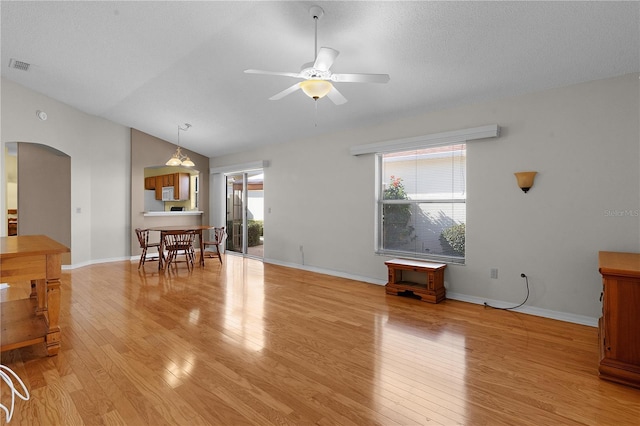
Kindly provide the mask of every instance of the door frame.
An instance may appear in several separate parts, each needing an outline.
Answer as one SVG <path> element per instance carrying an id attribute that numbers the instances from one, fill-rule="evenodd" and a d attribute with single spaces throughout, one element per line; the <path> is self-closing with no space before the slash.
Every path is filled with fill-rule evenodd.
<path id="1" fill-rule="evenodd" d="M 254 169 L 234 172 L 224 173 L 224 184 L 225 190 L 224 198 L 226 225 L 229 228 L 227 232 L 231 237 L 234 249 L 229 252 L 239 254 L 244 256 L 264 259 L 264 255 L 260 256 L 249 252 L 249 235 L 248 231 L 249 227 L 248 215 L 249 207 L 249 191 L 252 190 L 249 181 L 250 175 L 264 174 L 264 169 Z M 236 243 L 235 212 L 236 207 L 235 203 L 236 199 L 236 187 L 238 183 L 229 182 L 230 177 L 241 178 L 240 210 L 241 230 L 242 241 Z M 264 217 L 264 200 L 263 198 L 262 212 Z M 231 198 L 229 192 L 230 187 L 232 192 Z M 241 248 L 238 252 L 236 247 Z M 262 221 L 264 228 L 264 218 Z M 231 208 L 231 215 L 229 213 Z"/>

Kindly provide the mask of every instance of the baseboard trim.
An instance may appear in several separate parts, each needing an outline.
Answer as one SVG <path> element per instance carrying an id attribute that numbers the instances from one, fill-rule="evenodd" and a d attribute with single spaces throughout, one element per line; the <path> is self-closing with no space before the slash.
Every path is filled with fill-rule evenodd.
<path id="1" fill-rule="evenodd" d="M 357 275 L 344 272 L 304 265 L 293 263 L 285 262 L 277 260 L 264 258 L 262 262 L 291 268 L 333 276 L 365 282 L 378 285 L 385 285 L 386 281 L 374 279 L 373 278 Z"/>
<path id="2" fill-rule="evenodd" d="M 598 327 L 598 318 L 591 317 L 540 308 L 528 306 L 525 305 L 512 310 L 514 311 L 556 320 L 594 327 Z M 446 298 L 475 304 L 484 305 L 485 303 L 498 308 L 506 308 L 515 305 L 512 303 L 490 299 L 481 298 L 447 291 Z"/>
<path id="3" fill-rule="evenodd" d="M 79 268 L 96 264 L 108 263 L 113 262 L 135 260 L 139 260 L 139 255 L 134 257 L 122 257 L 114 258 L 96 259 L 69 265 L 62 265 L 62 270 L 71 270 Z"/>

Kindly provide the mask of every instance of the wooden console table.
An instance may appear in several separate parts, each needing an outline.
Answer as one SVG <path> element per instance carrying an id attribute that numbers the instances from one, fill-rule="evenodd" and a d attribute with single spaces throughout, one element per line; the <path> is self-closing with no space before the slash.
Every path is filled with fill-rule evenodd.
<path id="1" fill-rule="evenodd" d="M 395 259 L 385 262 L 388 269 L 388 282 L 386 285 L 386 293 L 395 295 L 407 291 L 411 292 L 415 295 L 420 296 L 422 301 L 433 303 L 438 303 L 446 298 L 446 290 L 444 286 L 444 271 L 447 265 L 445 264 L 403 259 Z M 416 283 L 403 280 L 402 271 L 413 271 L 427 274 L 424 283 Z"/>
<path id="2" fill-rule="evenodd" d="M 59 322 L 60 298 L 61 254 L 70 251 L 67 247 L 43 235 L 29 235 L 27 236 L 0 237 L 0 282 L 10 282 L 31 281 L 32 287 L 31 298 L 4 302 L 0 307 L 1 320 L 0 352 L 45 342 L 48 356 L 56 355 L 60 347 L 60 331 Z"/>
<path id="3" fill-rule="evenodd" d="M 603 311 L 602 316 L 599 320 L 599 343 L 600 351 L 599 374 L 600 378 L 640 388 L 640 254 L 632 253 L 608 252 L 599 252 L 599 271 L 602 275 L 603 287 Z"/>

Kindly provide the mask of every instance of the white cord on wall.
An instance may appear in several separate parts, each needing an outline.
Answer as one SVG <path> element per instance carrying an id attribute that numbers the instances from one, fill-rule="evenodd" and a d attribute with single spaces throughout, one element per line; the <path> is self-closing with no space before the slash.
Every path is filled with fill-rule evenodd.
<path id="1" fill-rule="evenodd" d="M 30 396 L 28 391 L 23 382 L 17 374 L 7 366 L 0 364 L 0 377 L 8 386 L 11 392 L 11 405 L 9 409 L 0 402 L 0 407 L 5 413 L 6 422 L 10 423 L 14 410 L 15 398 L 16 394 L 20 398 L 25 401 L 29 400 Z M 16 388 L 13 379 L 17 380 L 21 387 L 22 393 Z"/>

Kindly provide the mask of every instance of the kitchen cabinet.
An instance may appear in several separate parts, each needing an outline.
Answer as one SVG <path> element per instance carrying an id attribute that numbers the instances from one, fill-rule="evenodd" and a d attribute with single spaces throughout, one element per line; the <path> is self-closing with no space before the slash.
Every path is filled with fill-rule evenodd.
<path id="1" fill-rule="evenodd" d="M 156 200 L 162 200 L 162 192 L 163 180 L 163 176 L 160 175 L 155 177 L 156 181 L 155 186 L 155 196 Z"/>
<path id="2" fill-rule="evenodd" d="M 190 174 L 186 173 L 176 173 L 174 176 L 174 198 L 177 200 L 188 200 L 190 195 Z"/>
<path id="3" fill-rule="evenodd" d="M 599 342 L 600 352 L 599 373 L 601 378 L 620 383 L 640 388 L 640 309 L 640 254 L 632 253 L 608 252 L 599 252 L 599 271 L 602 275 L 603 285 L 603 313 L 599 321 Z"/>
<path id="4" fill-rule="evenodd" d="M 174 200 L 179 201 L 189 200 L 190 194 L 190 173 L 175 173 L 171 174 L 156 176 L 148 179 L 155 179 L 155 196 L 156 200 L 162 200 L 162 187 L 174 187 Z M 146 178 L 145 180 L 145 188 L 146 186 Z"/>
<path id="5" fill-rule="evenodd" d="M 145 180 L 145 190 L 155 190 L 156 186 L 156 177 L 154 176 L 152 177 L 146 177 Z"/>

